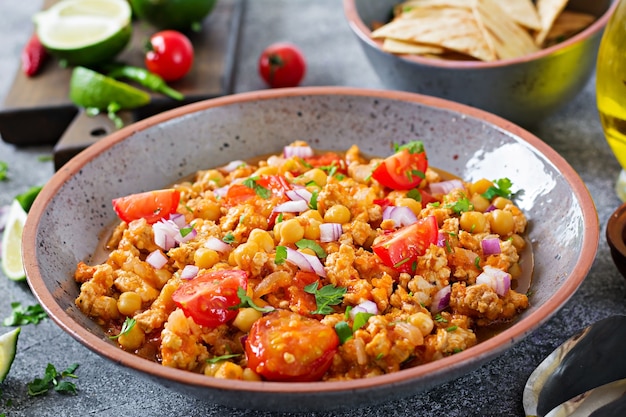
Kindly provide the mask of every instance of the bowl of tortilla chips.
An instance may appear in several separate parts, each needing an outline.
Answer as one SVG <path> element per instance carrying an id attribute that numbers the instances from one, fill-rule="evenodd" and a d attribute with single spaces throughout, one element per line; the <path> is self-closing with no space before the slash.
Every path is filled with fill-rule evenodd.
<path id="1" fill-rule="evenodd" d="M 532 127 L 570 101 L 585 87 L 595 68 L 597 53 L 603 30 L 618 1 L 606 0 L 508 0 L 343 0 L 345 15 L 373 68 L 387 88 L 437 96 L 490 111 L 525 127 Z"/>

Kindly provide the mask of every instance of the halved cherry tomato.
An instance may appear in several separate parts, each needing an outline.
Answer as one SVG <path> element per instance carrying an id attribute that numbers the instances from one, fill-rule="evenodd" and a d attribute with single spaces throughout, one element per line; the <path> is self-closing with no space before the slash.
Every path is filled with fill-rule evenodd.
<path id="1" fill-rule="evenodd" d="M 345 159 L 336 153 L 332 152 L 328 152 L 321 154 L 303 158 L 307 163 L 313 167 L 318 168 L 325 167 L 323 168 L 336 167 L 336 172 L 346 174 L 347 170 Z"/>
<path id="2" fill-rule="evenodd" d="M 254 185 L 252 186 L 244 184 L 235 184 L 229 187 L 224 199 L 224 204 L 227 206 L 237 205 L 243 203 L 249 199 L 260 195 L 259 187 L 271 191 L 271 197 L 275 197 L 282 201 L 286 201 L 287 199 L 285 192 L 293 188 L 284 176 L 280 175 L 266 175 L 254 180 Z"/>
<path id="3" fill-rule="evenodd" d="M 128 223 L 141 218 L 145 218 L 148 223 L 152 224 L 176 212 L 180 198 L 180 191 L 173 189 L 163 189 L 134 194 L 114 199 L 112 202 L 114 210 L 120 219 Z"/>
<path id="4" fill-rule="evenodd" d="M 438 226 L 435 216 L 428 216 L 385 236 L 379 241 L 372 245 L 372 250 L 378 255 L 385 265 L 392 267 L 401 272 L 406 272 L 411 273 L 415 272 L 415 262 L 418 256 L 422 256 L 431 244 L 436 244 L 438 236 Z"/>
<path id="5" fill-rule="evenodd" d="M 199 276 L 183 283 L 172 295 L 172 299 L 187 317 L 191 317 L 197 324 L 213 328 L 233 320 L 238 313 L 237 309 L 231 309 L 241 302 L 237 294 L 239 286 L 246 290 L 248 276 L 247 272 L 240 270 L 217 270 Z"/>
<path id="6" fill-rule="evenodd" d="M 314 319 L 305 317 L 293 312 L 285 310 L 278 310 L 259 319 L 254 323 L 246 340 L 245 345 L 248 367 L 268 380 L 273 381 L 294 381 L 299 382 L 320 380 L 330 366 L 339 344 L 339 339 L 334 329 Z"/>
<path id="7" fill-rule="evenodd" d="M 429 163 L 421 142 L 410 142 L 409 144 L 401 146 L 396 153 L 386 158 L 372 173 L 372 177 L 384 186 L 397 190 L 405 190 L 412 189 L 418 186 L 422 181 Z"/>
<path id="8" fill-rule="evenodd" d="M 259 58 L 258 65 L 259 74 L 268 85 L 273 88 L 288 87 L 294 87 L 299 85 L 305 75 L 306 69 L 306 63 L 303 55 L 299 48 L 290 43 L 284 42 L 280 42 L 268 46 L 267 48 L 263 50 Z"/>
<path id="9" fill-rule="evenodd" d="M 166 81 L 174 81 L 183 77 L 188 73 L 192 66 L 194 58 L 194 51 L 192 43 L 183 33 L 173 30 L 164 30 L 151 35 L 144 61 L 146 68 L 150 71 L 158 75 Z"/>

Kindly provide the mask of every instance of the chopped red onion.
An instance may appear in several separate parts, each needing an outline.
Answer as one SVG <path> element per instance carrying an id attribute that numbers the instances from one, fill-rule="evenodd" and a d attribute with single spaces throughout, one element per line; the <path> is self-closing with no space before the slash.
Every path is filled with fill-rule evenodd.
<path id="1" fill-rule="evenodd" d="M 222 197 L 226 196 L 227 192 L 230 187 L 229 185 L 221 187 L 220 187 L 214 190 L 213 191 L 214 195 L 218 197 Z"/>
<path id="2" fill-rule="evenodd" d="M 310 272 L 314 272 L 322 277 L 326 277 L 326 273 L 324 268 L 320 260 L 315 256 L 306 254 L 298 251 L 291 248 L 287 247 L 287 261 L 295 265 L 299 268 L 304 271 Z"/>
<path id="3" fill-rule="evenodd" d="M 294 146 L 290 145 L 284 147 L 283 152 L 283 158 L 290 158 L 295 157 L 304 158 L 313 156 L 313 149 L 309 146 Z"/>
<path id="4" fill-rule="evenodd" d="M 218 252 L 227 252 L 231 250 L 232 248 L 230 245 L 219 239 L 215 237 L 211 236 L 207 240 L 204 245 L 206 248 L 211 249 Z"/>
<path id="5" fill-rule="evenodd" d="M 449 306 L 451 291 L 450 285 L 446 285 L 446 286 L 442 288 L 434 295 L 431 306 L 431 313 L 437 313 L 443 310 Z"/>
<path id="6" fill-rule="evenodd" d="M 235 160 L 220 168 L 222 169 L 221 170 L 226 172 L 228 173 L 232 172 L 238 168 L 242 166 L 246 166 L 247 165 L 245 161 L 239 160 Z"/>
<path id="7" fill-rule="evenodd" d="M 440 231 L 438 233 L 437 242 L 437 246 L 440 247 L 445 247 L 446 245 L 446 234 Z"/>
<path id="8" fill-rule="evenodd" d="M 492 238 L 486 238 L 481 241 L 481 245 L 484 255 L 488 256 L 491 255 L 497 255 L 501 253 L 500 240 L 496 237 Z"/>
<path id="9" fill-rule="evenodd" d="M 167 263 L 168 259 L 160 250 L 156 250 L 152 252 L 146 257 L 146 262 L 156 269 L 160 269 L 164 267 Z"/>
<path id="10" fill-rule="evenodd" d="M 199 271 L 198 267 L 194 265 L 186 265 L 181 272 L 180 277 L 182 279 L 192 279 L 196 277 Z"/>
<path id="11" fill-rule="evenodd" d="M 357 313 L 361 312 L 365 313 L 374 314 L 374 315 L 378 314 L 378 309 L 376 303 L 370 300 L 367 300 L 362 302 L 358 305 L 351 309 L 349 315 L 353 320 Z"/>
<path id="12" fill-rule="evenodd" d="M 185 227 L 186 225 L 186 221 L 184 215 L 178 213 L 174 213 L 169 216 L 169 220 L 175 224 L 179 229 Z"/>
<path id="13" fill-rule="evenodd" d="M 175 239 L 177 243 L 184 243 L 189 241 L 193 239 L 197 236 L 197 232 L 192 226 L 188 225 L 187 225 L 183 228 L 191 228 L 191 229 L 184 237 L 180 231 L 175 235 L 174 239 Z"/>
<path id="14" fill-rule="evenodd" d="M 465 189 L 463 184 L 460 180 L 455 179 L 451 180 L 443 181 L 435 183 L 429 183 L 430 190 L 433 195 L 446 194 L 450 192 L 455 189 Z"/>
<path id="15" fill-rule="evenodd" d="M 476 284 L 485 284 L 489 286 L 500 296 L 504 296 L 510 290 L 511 280 L 511 275 L 508 273 L 496 268 L 489 266 L 485 266 L 482 273 L 477 276 L 476 280 Z"/>
<path id="16" fill-rule="evenodd" d="M 319 225 L 320 233 L 320 242 L 331 242 L 339 240 L 343 231 L 342 229 L 342 225 L 338 223 L 324 223 Z"/>
<path id="17" fill-rule="evenodd" d="M 312 197 L 312 193 L 305 188 L 304 187 L 300 188 L 295 188 L 291 190 L 288 190 L 284 193 L 293 201 L 297 201 L 301 200 L 306 201 L 308 205 L 309 204 Z"/>
<path id="18" fill-rule="evenodd" d="M 390 219 L 394 221 L 394 227 L 402 227 L 407 226 L 416 222 L 417 221 L 417 217 L 414 213 L 409 207 L 403 206 L 387 206 L 383 211 L 383 220 L 388 220 Z"/>
<path id="19" fill-rule="evenodd" d="M 189 225 L 185 223 L 185 219 L 183 215 L 179 214 L 170 215 L 170 219 L 157 222 L 152 225 L 155 238 L 155 243 L 163 250 L 167 251 L 174 247 L 178 244 L 187 242 L 193 239 L 197 236 L 197 231 Z M 192 229 L 184 236 L 181 235 L 181 229 L 190 228 Z"/>
<path id="20" fill-rule="evenodd" d="M 495 207 L 493 204 L 489 206 L 485 211 L 485 213 L 493 211 L 497 208 Z"/>
<path id="21" fill-rule="evenodd" d="M 286 212 L 299 213 L 308 210 L 308 203 L 304 200 L 297 200 L 295 201 L 288 201 L 280 204 L 274 208 L 274 211 L 279 212 Z"/>

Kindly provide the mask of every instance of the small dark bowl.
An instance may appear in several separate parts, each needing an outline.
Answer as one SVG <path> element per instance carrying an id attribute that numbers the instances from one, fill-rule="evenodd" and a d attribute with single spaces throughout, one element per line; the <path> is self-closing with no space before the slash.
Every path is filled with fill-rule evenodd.
<path id="1" fill-rule="evenodd" d="M 606 239 L 609 246 L 612 258 L 619 272 L 626 278 L 626 202 L 616 209 L 608 220 L 606 228 Z"/>

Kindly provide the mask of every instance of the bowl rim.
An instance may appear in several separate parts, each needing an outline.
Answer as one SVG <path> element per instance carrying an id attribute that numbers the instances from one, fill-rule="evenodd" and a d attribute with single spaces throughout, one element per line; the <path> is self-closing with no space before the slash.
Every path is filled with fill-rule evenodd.
<path id="1" fill-rule="evenodd" d="M 465 368 L 477 362 L 482 363 L 497 356 L 542 325 L 565 304 L 578 288 L 588 273 L 595 258 L 599 240 L 599 222 L 594 203 L 583 181 L 565 159 L 538 137 L 509 121 L 488 112 L 444 99 L 407 92 L 349 87 L 322 86 L 276 89 L 246 92 L 200 101 L 160 113 L 127 126 L 103 138 L 78 154 L 57 171 L 43 188 L 32 206 L 23 231 L 22 252 L 28 283 L 37 299 L 55 323 L 84 346 L 115 363 L 161 380 L 202 388 L 222 391 L 292 395 L 305 394 L 326 394 L 351 393 L 383 385 L 394 386 L 409 384 L 428 376 L 457 375 L 448 379 L 457 378 Z M 358 96 L 416 103 L 479 119 L 520 138 L 541 153 L 546 159 L 559 168 L 580 203 L 584 221 L 583 246 L 588 249 L 582 252 L 561 290 L 521 321 L 489 339 L 459 353 L 436 361 L 397 372 L 374 377 L 344 381 L 294 382 L 259 382 L 217 379 L 179 369 L 170 368 L 127 352 L 107 341 L 105 336 L 99 337 L 81 326 L 55 301 L 52 293 L 48 291 L 37 262 L 36 249 L 39 244 L 36 239 L 39 221 L 45 216 L 48 202 L 67 181 L 93 159 L 127 137 L 155 125 L 192 113 L 212 108 L 243 103 L 302 96 Z"/>
<path id="2" fill-rule="evenodd" d="M 468 61 L 433 59 L 407 54 L 393 54 L 382 50 L 382 41 L 371 39 L 372 32 L 361 18 L 356 9 L 355 0 L 343 0 L 344 13 L 351 29 L 364 43 L 384 54 L 394 56 L 398 59 L 423 66 L 461 70 L 469 70 L 495 68 L 505 67 L 511 65 L 526 63 L 546 57 L 560 50 L 565 49 L 603 30 L 618 5 L 619 0 L 612 0 L 607 10 L 590 25 L 582 31 L 564 41 L 530 54 L 515 58 L 497 60 L 489 62 L 481 61 Z"/>

